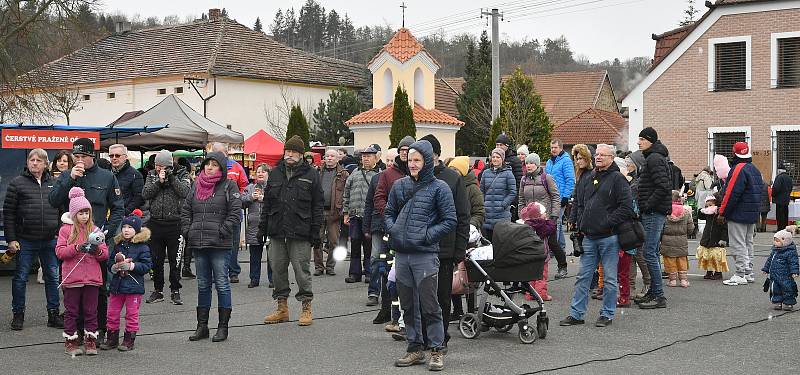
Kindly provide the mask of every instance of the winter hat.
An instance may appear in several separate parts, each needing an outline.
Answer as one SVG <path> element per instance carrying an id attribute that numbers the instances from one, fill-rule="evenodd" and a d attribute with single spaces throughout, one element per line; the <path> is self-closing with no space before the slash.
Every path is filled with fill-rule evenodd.
<path id="1" fill-rule="evenodd" d="M 284 150 L 290 150 L 295 151 L 301 154 L 305 152 L 304 142 L 299 136 L 295 135 L 288 140 L 286 142 L 284 146 Z"/>
<path id="2" fill-rule="evenodd" d="M 441 145 L 437 138 L 433 135 L 432 134 L 428 134 L 420 139 L 421 140 L 425 140 L 432 144 L 431 145 L 433 149 L 433 153 L 440 156 L 441 154 Z"/>
<path id="3" fill-rule="evenodd" d="M 725 180 L 728 176 L 728 174 L 731 168 L 726 157 L 722 155 L 716 154 L 713 159 L 713 166 L 718 178 Z"/>
<path id="4" fill-rule="evenodd" d="M 504 144 L 508 146 L 511 146 L 511 141 L 509 137 L 504 133 L 500 135 L 499 135 L 496 140 L 495 143 L 498 144 L 496 143 Z"/>
<path id="5" fill-rule="evenodd" d="M 142 223 L 142 211 L 139 209 L 134 209 L 131 214 L 125 217 L 121 222 L 121 226 L 128 225 L 132 227 L 137 234 L 141 231 Z"/>
<path id="6" fill-rule="evenodd" d="M 646 161 L 644 156 L 642 152 L 640 151 L 636 151 L 631 153 L 628 157 L 636 168 L 638 172 L 644 165 Z"/>
<path id="7" fill-rule="evenodd" d="M 708 201 L 712 201 L 712 200 L 716 202 L 717 199 L 716 198 L 712 193 L 705 198 L 705 202 L 703 203 L 707 203 Z"/>
<path id="8" fill-rule="evenodd" d="M 72 154 L 82 154 L 94 157 L 95 155 L 95 146 L 93 141 L 88 138 L 80 138 L 73 141 L 73 145 Z"/>
<path id="9" fill-rule="evenodd" d="M 658 141 L 658 135 L 655 129 L 651 127 L 646 127 L 639 133 L 639 137 L 643 138 L 647 140 L 652 143 L 654 143 Z"/>
<path id="10" fill-rule="evenodd" d="M 623 173 L 627 173 L 627 164 L 626 160 L 620 157 L 615 157 L 614 160 L 614 162 L 620 170 L 621 171 L 623 171 Z"/>
<path id="11" fill-rule="evenodd" d="M 519 154 L 521 153 L 525 155 L 529 155 L 530 153 L 530 152 L 527 146 L 527 145 L 522 144 L 517 150 L 517 154 Z"/>
<path id="12" fill-rule="evenodd" d="M 504 163 L 505 161 L 505 152 L 503 149 L 499 148 L 496 148 L 491 151 L 491 154 L 498 154 L 501 158 Z"/>
<path id="13" fill-rule="evenodd" d="M 91 209 L 91 205 L 85 196 L 84 190 L 79 187 L 72 187 L 69 192 L 69 212 L 71 217 L 75 217 L 77 213 L 85 209 Z"/>
<path id="14" fill-rule="evenodd" d="M 156 155 L 154 163 L 157 165 L 162 166 L 169 167 L 173 166 L 173 159 L 172 154 L 170 151 L 166 150 L 160 150 Z"/>
<path id="15" fill-rule="evenodd" d="M 752 153 L 751 155 L 750 149 L 747 143 L 745 142 L 736 142 L 733 147 L 733 151 L 736 156 L 743 159 L 752 158 Z"/>
<path id="16" fill-rule="evenodd" d="M 469 156 L 458 156 L 453 159 L 449 164 L 449 168 L 450 167 L 458 171 L 462 177 L 467 175 L 469 172 Z"/>
<path id="17" fill-rule="evenodd" d="M 544 206 L 540 203 L 536 202 L 531 202 L 526 206 L 521 209 L 520 214 L 520 218 L 526 221 L 535 219 L 540 218 L 546 214 L 546 210 Z"/>
<path id="18" fill-rule="evenodd" d="M 779 231 L 774 235 L 774 239 L 776 239 L 780 241 L 781 247 L 785 247 L 788 246 L 793 243 L 792 238 L 792 234 L 788 231 L 784 229 Z"/>
<path id="19" fill-rule="evenodd" d="M 404 147 L 410 147 L 410 145 L 417 141 L 411 136 L 406 136 L 399 142 L 398 146 L 398 150 Z"/>
<path id="20" fill-rule="evenodd" d="M 536 164 L 537 166 L 541 164 L 541 160 L 539 155 L 536 153 L 530 153 L 525 159 L 525 163 L 528 164 Z"/>

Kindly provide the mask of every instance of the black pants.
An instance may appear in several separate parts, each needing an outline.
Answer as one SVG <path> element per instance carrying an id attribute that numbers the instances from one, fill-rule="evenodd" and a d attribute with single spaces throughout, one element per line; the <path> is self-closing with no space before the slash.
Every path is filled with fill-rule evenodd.
<path id="1" fill-rule="evenodd" d="M 554 233 L 548 237 L 548 246 L 550 250 L 553 254 L 557 261 L 557 264 L 559 269 L 567 267 L 566 255 L 564 250 L 561 247 L 558 241 L 556 234 Z"/>
<path id="2" fill-rule="evenodd" d="M 154 289 L 157 291 L 162 291 L 165 283 L 164 278 L 164 265 L 165 257 L 169 259 L 169 269 L 170 291 L 178 290 L 182 288 L 180 281 L 180 271 L 177 261 L 177 255 L 179 243 L 180 229 L 180 223 L 151 221 L 147 226 L 151 231 L 150 247 L 151 255 L 153 262 L 153 275 Z"/>
<path id="3" fill-rule="evenodd" d="M 788 224 L 789 226 L 788 204 L 786 205 L 776 205 L 776 212 L 777 230 L 781 230 L 785 229 Z"/>
<path id="4" fill-rule="evenodd" d="M 453 259 L 440 259 L 438 286 L 437 296 L 442 312 L 442 320 L 444 327 L 444 345 L 446 346 L 450 338 L 448 331 L 451 310 L 452 296 L 452 285 L 454 268 Z"/>

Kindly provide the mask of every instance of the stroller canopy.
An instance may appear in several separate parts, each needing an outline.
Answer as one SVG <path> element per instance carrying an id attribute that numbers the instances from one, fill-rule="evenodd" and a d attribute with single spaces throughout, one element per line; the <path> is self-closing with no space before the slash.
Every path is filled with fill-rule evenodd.
<path id="1" fill-rule="evenodd" d="M 492 242 L 494 254 L 494 259 L 493 266 L 498 268 L 511 267 L 519 265 L 540 262 L 546 259 L 546 255 L 544 243 L 529 225 L 510 222 L 500 222 L 495 225 L 492 238 Z"/>

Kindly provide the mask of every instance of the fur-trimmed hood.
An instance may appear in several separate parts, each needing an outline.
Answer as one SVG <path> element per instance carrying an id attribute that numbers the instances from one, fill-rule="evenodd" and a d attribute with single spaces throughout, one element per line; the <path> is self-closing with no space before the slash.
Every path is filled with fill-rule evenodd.
<path id="1" fill-rule="evenodd" d="M 139 233 L 135 234 L 131 242 L 135 244 L 144 243 L 150 240 L 151 236 L 151 231 L 146 227 L 142 227 Z M 121 243 L 124 240 L 121 232 L 114 237 L 114 243 L 117 244 Z"/>

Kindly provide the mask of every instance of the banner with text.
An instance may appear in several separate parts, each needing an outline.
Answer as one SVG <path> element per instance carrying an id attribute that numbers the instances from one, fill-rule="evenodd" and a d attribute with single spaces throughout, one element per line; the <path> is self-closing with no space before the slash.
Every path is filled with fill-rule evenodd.
<path id="1" fill-rule="evenodd" d="M 35 148 L 52 149 L 62 149 L 71 150 L 74 141 L 80 138 L 88 138 L 92 140 L 95 146 L 95 149 L 99 149 L 100 143 L 100 137 L 99 132 L 75 131 L 53 130 L 32 130 L 10 129 L 2 129 L 2 148 L 31 149 Z"/>

